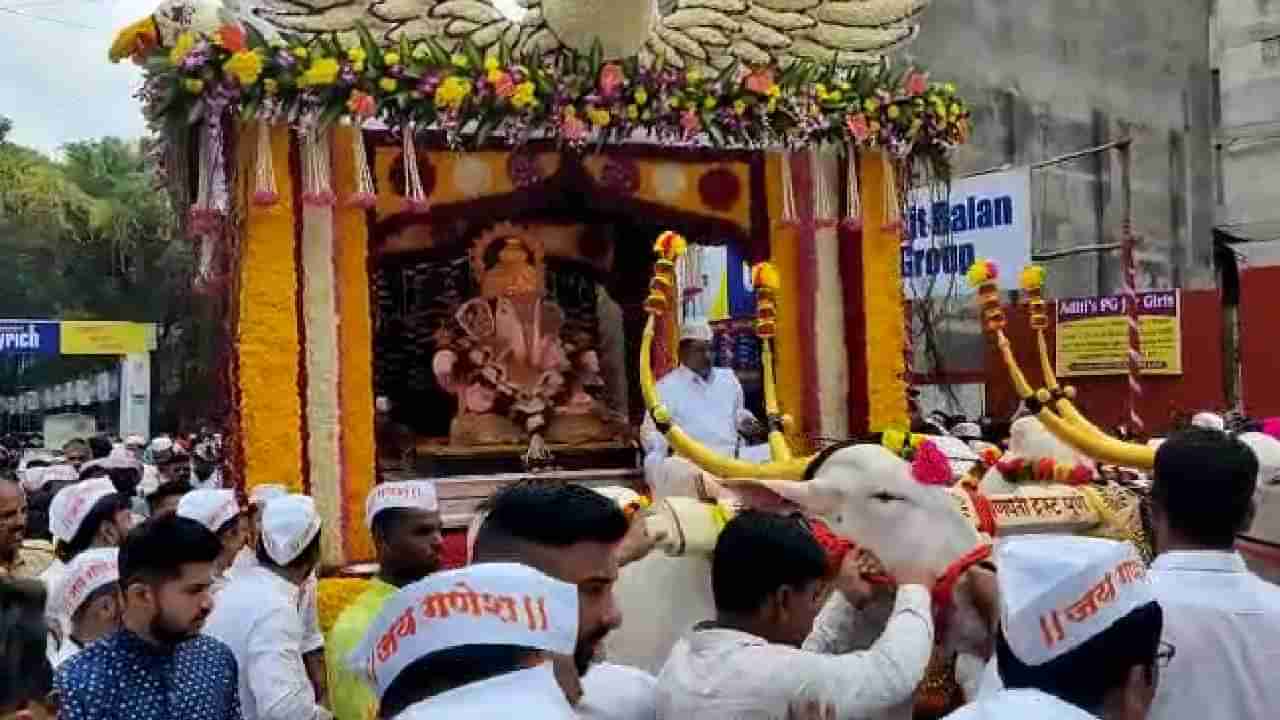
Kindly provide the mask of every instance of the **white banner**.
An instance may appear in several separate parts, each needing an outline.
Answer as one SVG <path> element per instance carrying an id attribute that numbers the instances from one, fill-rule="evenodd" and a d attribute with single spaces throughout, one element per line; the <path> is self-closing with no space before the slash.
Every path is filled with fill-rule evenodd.
<path id="1" fill-rule="evenodd" d="M 963 276 L 976 259 L 994 260 L 1001 270 L 999 284 L 1002 291 L 1019 289 L 1019 271 L 1031 262 L 1030 252 L 1032 227 L 1030 200 L 1030 167 L 953 180 L 949 198 L 935 198 L 925 189 L 914 190 L 903 221 L 910 246 L 902 249 L 902 270 L 907 298 L 972 293 Z"/>

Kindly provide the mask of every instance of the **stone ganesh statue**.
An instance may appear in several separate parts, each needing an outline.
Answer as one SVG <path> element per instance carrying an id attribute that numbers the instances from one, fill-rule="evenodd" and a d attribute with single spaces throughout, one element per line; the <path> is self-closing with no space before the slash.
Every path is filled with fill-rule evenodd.
<path id="1" fill-rule="evenodd" d="M 546 459 L 545 442 L 578 443 L 611 439 L 614 433 L 602 418 L 597 400 L 605 388 L 593 339 L 582 332 L 566 337 L 564 312 L 546 294 L 544 251 L 541 242 L 519 227 L 505 223 L 490 230 L 477 239 L 470 251 L 471 268 L 480 294 L 458 305 L 452 320 L 437 333 L 437 349 L 432 366 L 439 384 L 458 398 L 459 410 L 451 425 L 450 443 L 465 446 L 507 446 L 528 444 L 531 458 Z"/>

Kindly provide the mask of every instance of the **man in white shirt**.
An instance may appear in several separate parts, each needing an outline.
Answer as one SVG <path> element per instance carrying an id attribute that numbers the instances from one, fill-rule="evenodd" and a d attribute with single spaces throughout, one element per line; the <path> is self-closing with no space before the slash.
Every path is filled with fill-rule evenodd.
<path id="1" fill-rule="evenodd" d="M 1280 685 L 1274 675 L 1280 664 L 1280 588 L 1267 583 L 1248 571 L 1241 556 L 1233 550 L 1235 535 L 1248 527 L 1260 464 L 1246 443 L 1276 442 L 1264 436 L 1246 438 L 1246 442 L 1212 429 L 1192 429 L 1169 438 L 1157 451 L 1152 490 L 1152 511 L 1157 557 L 1151 570 L 1156 595 L 1165 611 L 1165 640 L 1177 648 L 1177 654 L 1162 678 L 1151 713 L 1152 720 L 1238 720 L 1280 716 Z"/>
<path id="2" fill-rule="evenodd" d="M 350 669 L 366 677 L 380 705 L 379 717 L 400 720 L 509 720 L 574 720 L 575 716 L 555 664 L 572 669 L 570 660 L 578 643 L 579 589 L 527 566 L 513 563 L 487 563 L 435 574 L 408 585 L 388 598 L 349 660 Z"/>
<path id="3" fill-rule="evenodd" d="M 678 350 L 680 365 L 661 379 L 656 386 L 662 402 L 671 413 L 673 424 L 678 425 L 694 439 L 723 455 L 761 463 L 770 460 L 768 445 L 747 446 L 741 436 L 758 437 L 764 435 L 764 427 L 746 407 L 742 387 L 732 369 L 712 367 L 712 330 L 705 320 L 687 319 L 683 326 Z M 646 473 L 651 473 L 669 456 L 669 445 L 648 415 L 641 429 L 641 438 L 644 445 Z"/>
<path id="4" fill-rule="evenodd" d="M 933 647 L 930 589 L 935 579 L 928 571 L 905 567 L 892 569 L 900 582 L 896 602 L 882 637 L 868 651 L 837 655 L 801 650 L 828 595 L 826 555 L 806 525 L 800 519 L 749 511 L 730 520 L 719 537 L 712 559 L 712 584 L 717 620 L 699 624 L 677 643 L 658 678 L 658 716 L 660 720 L 730 720 L 736 718 L 785 718 L 789 712 L 814 705 L 841 719 L 873 716 L 908 701 L 924 677 Z M 837 590 L 845 595 L 850 609 L 862 604 L 870 592 L 851 561 L 841 574 Z"/>
<path id="5" fill-rule="evenodd" d="M 230 646 L 239 666 L 239 695 L 245 720 L 332 720 L 332 715 L 320 704 L 303 660 L 304 629 L 301 588 L 308 582 L 320 561 L 321 520 L 311 497 L 290 494 L 270 501 L 262 512 L 262 533 L 257 552 L 258 566 L 241 569 L 220 593 L 204 632 Z"/>
<path id="6" fill-rule="evenodd" d="M 948 716 L 947 720 L 1145 720 L 1158 684 L 1164 684 L 1158 668 L 1174 656 L 1174 649 L 1161 641 L 1162 613 L 1143 561 L 1132 544 L 1085 537 L 1042 536 L 1012 538 L 1001 543 L 996 550 L 1001 628 L 996 639 L 999 674 L 1004 686 Z"/>
<path id="7" fill-rule="evenodd" d="M 213 592 L 218 594 L 229 582 L 228 571 L 245 544 L 244 514 L 234 491 L 217 489 L 196 489 L 184 495 L 179 501 L 176 515 L 197 521 L 217 535 L 223 546 L 223 551 L 215 562 Z"/>
<path id="8" fill-rule="evenodd" d="M 60 615 L 69 619 L 69 633 L 61 639 L 52 663 L 55 669 L 96 640 L 112 633 L 120 628 L 123 611 L 123 599 L 119 587 L 118 548 L 99 548 L 85 551 L 71 561 L 59 583 L 50 591 L 49 603 Z"/>

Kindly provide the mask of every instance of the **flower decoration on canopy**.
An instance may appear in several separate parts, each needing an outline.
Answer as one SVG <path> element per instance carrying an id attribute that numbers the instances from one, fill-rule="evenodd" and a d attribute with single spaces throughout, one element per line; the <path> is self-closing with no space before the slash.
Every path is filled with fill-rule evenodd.
<path id="1" fill-rule="evenodd" d="M 844 66 L 798 61 L 782 66 L 730 65 L 718 73 L 673 67 L 647 68 L 636 57 L 606 63 L 598 47 L 587 53 L 563 48 L 547 54 L 517 53 L 502 45 L 483 52 L 469 45 L 450 53 L 432 37 L 402 38 L 388 46 L 361 27 L 357 44 L 322 35 L 307 39 L 285 33 L 269 42 L 251 25 L 227 25 L 209 36 L 185 32 L 168 48 L 158 47 L 153 26 L 142 24 L 123 29 L 110 51 L 112 61 L 134 56 L 147 70 L 143 94 L 149 119 L 192 123 L 228 110 L 247 118 L 313 118 L 321 127 L 345 117 L 357 122 L 376 119 L 391 126 L 441 130 L 455 148 L 497 137 L 517 147 L 533 136 L 554 138 L 573 147 L 645 136 L 657 142 L 694 142 L 720 147 L 793 147 L 829 143 L 887 150 L 896 157 L 923 156 L 944 164 L 947 152 L 968 138 L 969 109 L 953 84 L 933 82 L 917 68 L 897 69 L 885 66 Z"/>

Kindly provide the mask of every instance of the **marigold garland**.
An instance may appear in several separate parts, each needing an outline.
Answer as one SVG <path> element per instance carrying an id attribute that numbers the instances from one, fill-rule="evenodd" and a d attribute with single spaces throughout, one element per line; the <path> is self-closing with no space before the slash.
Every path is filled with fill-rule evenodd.
<path id="1" fill-rule="evenodd" d="M 505 45 L 486 56 L 472 46 L 450 54 L 431 38 L 404 38 L 384 47 L 361 27 L 359 45 L 343 45 L 333 38 L 304 39 L 287 33 L 270 42 L 251 26 L 229 25 L 209 36 L 183 33 L 170 48 L 160 48 L 147 33 L 150 28 L 130 26 L 120 33 L 109 57 L 115 62 L 130 54 L 147 70 L 143 94 L 148 118 L 192 122 L 225 108 L 244 117 L 315 118 L 324 126 L 346 115 L 357 122 L 377 118 L 396 128 L 407 125 L 443 130 L 456 146 L 467 136 L 479 144 L 496 135 L 517 146 L 530 137 L 554 137 L 576 148 L 599 142 L 628 140 L 639 133 L 661 142 L 694 140 L 719 147 L 792 147 L 834 142 L 857 149 L 881 147 L 897 157 L 926 156 L 945 164 L 946 151 L 968 140 L 969 109 L 952 84 L 931 82 L 920 69 L 793 62 L 785 67 L 731 66 L 717 73 L 673 68 L 644 69 L 637 58 L 605 63 L 600 54 L 562 49 L 553 53 L 516 55 Z"/>
<path id="2" fill-rule="evenodd" d="M 364 592 L 368 589 L 370 580 L 362 578 L 333 577 L 335 578 L 323 578 L 319 581 L 317 591 L 317 609 L 321 631 L 327 637 L 341 613 Z"/>

